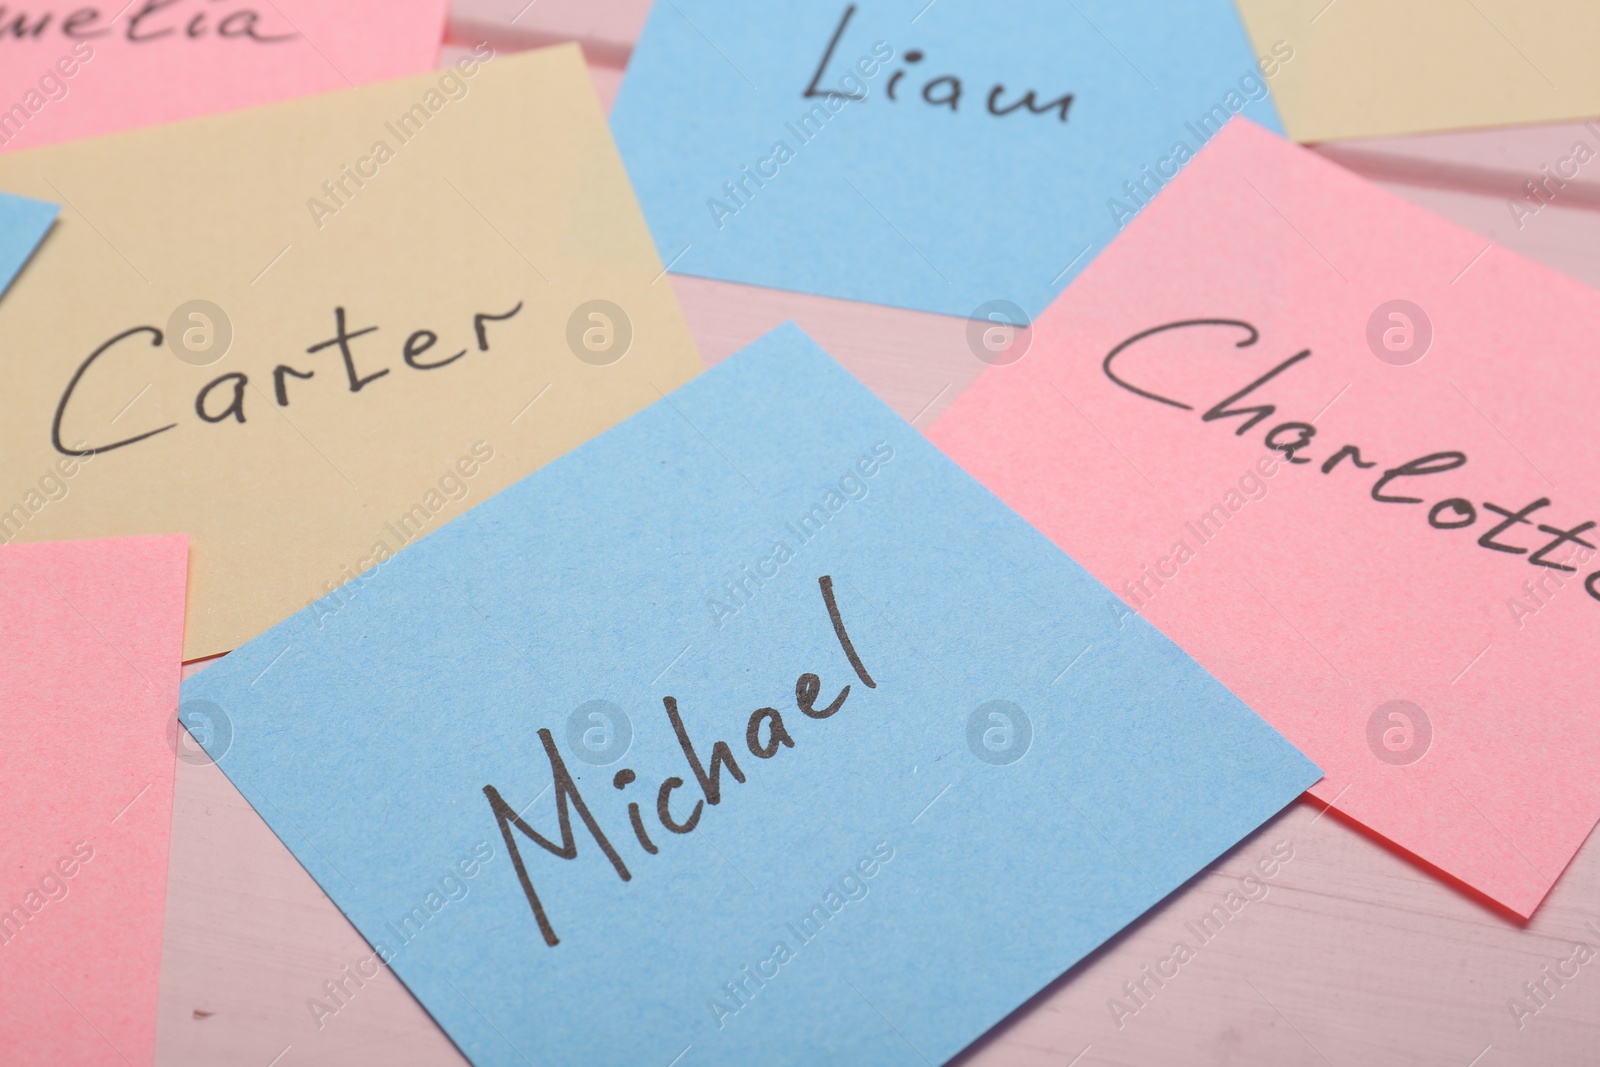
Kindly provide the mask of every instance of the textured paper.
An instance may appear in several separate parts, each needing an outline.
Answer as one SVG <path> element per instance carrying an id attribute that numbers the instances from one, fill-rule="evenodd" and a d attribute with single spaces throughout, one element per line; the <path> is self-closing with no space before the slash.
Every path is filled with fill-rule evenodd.
<path id="1" fill-rule="evenodd" d="M 4 293 L 50 228 L 58 211 L 57 205 L 15 196 L 0 194 L 0 296 Z"/>
<path id="2" fill-rule="evenodd" d="M 186 658 L 228 651 L 480 500 L 681 384 L 700 366 L 610 140 L 576 47 L 570 47 L 495 59 L 487 48 L 440 73 L 0 159 L 0 187 L 35 195 L 59 190 L 66 206 L 49 240 L 0 306 L 7 386 L 0 407 L 0 534 L 25 540 L 187 531 L 193 548 Z M 62 499 L 16 510 L 27 488 L 66 451 L 95 452 Z M 232 325 L 232 344 L 218 361 L 223 319 L 176 314 L 193 300 L 211 301 Z M 337 309 L 343 308 L 349 340 L 349 368 L 336 340 Z M 75 382 L 90 355 L 120 336 Z"/>
<path id="3" fill-rule="evenodd" d="M 1248 123 L 1234 123 L 1035 326 L 1032 349 L 1018 363 L 988 371 L 931 428 L 934 441 L 1190 653 L 1329 772 L 1315 794 L 1432 866 L 1525 917 L 1536 908 L 1600 816 L 1593 695 L 1600 682 L 1600 561 L 1590 546 L 1556 544 L 1542 526 L 1569 530 L 1594 547 L 1600 448 L 1591 429 L 1600 370 L 1589 356 L 1600 328 L 1600 294 L 1443 221 Z M 1461 453 L 1465 465 L 1381 483 L 1386 473 L 1434 453 Z M 1248 323 L 1174 328 L 1116 348 L 1147 329 L 1201 318 Z M 1547 503 L 1481 546 L 1503 517 L 1543 499 Z M 1308 350 L 1249 394 L 1214 407 Z M 1291 464 L 1284 449 L 1312 434 Z"/>
<path id="4" fill-rule="evenodd" d="M 691 1046 L 694 1063 L 941 1063 L 1295 797 L 1320 772 L 1179 650 L 1137 617 L 1118 625 L 1112 595 L 942 456 L 792 326 L 785 326 L 611 431 L 452 523 L 361 582 L 346 612 L 322 625 L 303 612 L 185 683 L 184 706 L 220 708 L 234 729 L 220 766 L 475 1064 L 669 1063 Z M 511 830 L 547 925 L 537 920 L 490 805 L 487 788 L 558 845 L 558 800 L 573 821 L 577 858 L 567 862 Z M 720 739 L 740 769 L 704 791 L 672 729 L 672 706 L 707 772 Z M 629 876 L 621 880 L 557 780 L 548 743 Z M 659 789 L 683 779 L 666 797 L 670 819 L 698 822 L 685 837 L 663 829 Z M 638 803 L 655 855 L 631 831 L 627 803 Z M 772 719 L 749 720 L 771 707 L 794 745 L 772 740 Z M 977 965 L 985 980 L 962 984 L 955 976 Z"/>
<path id="5" fill-rule="evenodd" d="M 537 45 L 569 41 L 579 42 L 590 62 L 624 68 L 651 6 L 651 0 L 542 0 L 535 4 L 497 0 L 454 0 L 450 5 L 450 36 L 452 40 L 491 40 Z"/>
<path id="6" fill-rule="evenodd" d="M 1273 86 L 1288 134 L 1301 141 L 1359 138 L 1457 128 L 1553 122 L 1600 116 L 1600 72 L 1594 61 L 1594 43 L 1600 39 L 1600 7 L 1586 0 L 1542 0 L 1536 4 L 1509 0 L 1408 0 L 1404 3 L 1369 0 L 1237 0 L 1247 28 L 1257 47 L 1280 40 L 1289 42 L 1296 56 Z"/>
<path id="7" fill-rule="evenodd" d="M 0 547 L 0 723 L 7 741 L 0 749 L 0 820 L 6 828 L 0 875 L 0 1014 L 6 1063 L 146 1067 L 153 1062 L 171 814 L 186 561 L 185 538 L 167 536 Z"/>
<path id="8" fill-rule="evenodd" d="M 259 105 L 426 71 L 436 64 L 448 0 L 276 0 L 258 5 L 244 0 L 139 0 L 91 5 L 58 1 L 6 9 L 0 48 L 0 151 L 11 151 Z"/>
<path id="9" fill-rule="evenodd" d="M 1207 0 L 1183 4 L 1020 0 L 984 4 L 889 0 L 820 4 L 798 0 L 753 4 L 727 0 L 684 0 L 652 9 L 612 114 L 613 127 L 662 257 L 679 273 L 987 320 L 996 311 L 1007 322 L 1038 314 L 1159 186 L 1235 112 L 1276 127 L 1267 81 L 1248 43 L 1231 2 Z M 941 104 L 956 88 L 961 83 L 954 109 Z"/>

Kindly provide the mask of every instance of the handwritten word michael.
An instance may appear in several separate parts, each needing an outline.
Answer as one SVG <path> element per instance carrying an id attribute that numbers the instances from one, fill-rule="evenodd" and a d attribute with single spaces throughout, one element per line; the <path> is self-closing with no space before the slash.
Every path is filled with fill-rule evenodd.
<path id="1" fill-rule="evenodd" d="M 482 788 L 546 945 L 554 947 L 560 942 L 536 890 L 512 829 L 563 861 L 578 858 L 578 844 L 571 825 L 569 806 L 575 810 L 596 846 L 604 853 L 621 881 L 631 881 L 631 871 L 582 797 L 557 748 L 550 730 L 542 727 L 537 731 L 549 763 L 560 837 L 557 843 L 531 827 L 492 783 Z M 660 783 L 655 794 L 655 815 L 662 828 L 675 835 L 689 835 L 698 827 L 707 805 L 718 806 L 723 799 L 721 774 L 725 769 L 736 783 L 746 783 L 746 775 L 736 761 L 732 747 L 723 739 L 710 744 L 709 769 L 691 740 L 680 715 L 676 698 L 664 696 L 664 708 L 687 764 L 702 795 L 682 818 L 672 810 L 673 792 L 685 787 L 685 779 L 673 775 Z M 796 744 L 779 709 L 765 706 L 749 714 L 745 735 L 746 750 L 756 759 L 769 761 Z M 825 707 L 816 707 L 823 684 L 817 673 L 801 673 L 794 684 L 795 708 L 809 720 L 827 720 L 843 708 L 853 686 L 845 685 Z M 877 688 L 850 640 L 835 600 L 831 575 L 819 577 L 821 595 L 839 645 L 861 683 L 869 689 Z M 651 838 L 638 802 L 627 804 L 632 829 L 640 848 L 649 855 L 658 855 L 661 847 Z M 614 774 L 612 785 L 619 791 L 626 790 L 638 778 L 635 771 L 625 767 Z"/>

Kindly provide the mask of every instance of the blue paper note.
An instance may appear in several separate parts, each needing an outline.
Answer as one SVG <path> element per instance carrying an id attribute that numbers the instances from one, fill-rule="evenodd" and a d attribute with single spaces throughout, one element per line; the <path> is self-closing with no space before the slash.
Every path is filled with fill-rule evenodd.
<path id="1" fill-rule="evenodd" d="M 57 205 L 22 197 L 0 193 L 0 295 L 6 291 L 52 225 L 58 211 Z"/>
<path id="2" fill-rule="evenodd" d="M 1321 772 L 1188 657 L 894 415 L 796 328 L 785 326 L 601 436 L 469 512 L 185 682 L 182 713 L 246 797 L 475 1064 L 926 1064 L 952 1055 L 1291 801 Z"/>
<path id="3" fill-rule="evenodd" d="M 612 114 L 612 128 L 664 261 L 681 273 L 922 310 L 1011 322 L 1036 316 L 1169 178 L 1236 112 L 1281 132 L 1266 78 L 1294 52 L 1289 41 L 1257 62 L 1231 0 L 1005 0 L 977 3 L 966 0 L 769 0 L 676 0 L 653 7 Z"/>

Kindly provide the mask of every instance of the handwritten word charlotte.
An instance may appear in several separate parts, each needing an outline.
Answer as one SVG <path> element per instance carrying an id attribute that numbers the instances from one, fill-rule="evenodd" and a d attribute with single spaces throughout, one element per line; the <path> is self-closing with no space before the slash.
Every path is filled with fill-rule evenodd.
<path id="1" fill-rule="evenodd" d="M 1433 530 L 1454 531 L 1486 526 L 1475 540 L 1480 549 L 1522 558 L 1528 565 L 1571 574 L 1577 569 L 1561 560 L 1561 556 L 1597 546 L 1583 537 L 1597 522 L 1543 522 L 1553 501 L 1543 495 L 1523 503 L 1502 503 L 1449 495 L 1427 505 L 1426 521 Z M 1469 463 L 1466 452 L 1442 449 L 1382 469 L 1370 487 L 1370 499 L 1381 504 L 1410 506 L 1426 504 L 1414 480 L 1451 474 Z M 1142 398 L 1190 412 L 1194 406 L 1127 381 L 1114 367 L 1123 352 L 1151 337 L 1168 331 L 1216 327 L 1244 331 L 1245 336 L 1232 346 L 1241 349 L 1255 345 L 1260 338 L 1256 327 L 1243 320 L 1217 318 L 1175 321 L 1143 330 L 1122 341 L 1106 355 L 1101 369 L 1114 384 Z M 1211 406 L 1200 417 L 1203 422 L 1244 418 L 1234 431 L 1238 437 L 1271 419 L 1278 410 L 1273 403 L 1241 403 L 1284 372 L 1312 357 L 1312 350 L 1305 347 L 1236 392 Z M 1262 438 L 1269 449 L 1282 453 L 1286 463 L 1300 465 L 1315 462 L 1309 454 L 1319 430 L 1311 422 L 1293 420 L 1276 423 Z M 1379 467 L 1379 460 L 1366 458 L 1358 444 L 1347 443 L 1321 457 L 1320 472 L 1327 477 L 1342 468 L 1357 471 Z M 1600 569 L 1584 578 L 1585 589 L 1600 603 Z M 1181 540 L 1172 547 L 1174 556 L 1193 556 L 1193 549 Z"/>
<path id="2" fill-rule="evenodd" d="M 535 830 L 518 814 L 532 803 L 515 806 L 507 802 L 494 784 L 484 785 L 483 792 L 546 945 L 555 947 L 560 941 L 538 895 L 513 830 L 555 857 L 568 861 L 578 858 L 578 843 L 571 824 L 572 808 L 621 881 L 631 881 L 632 873 L 580 793 L 557 748 L 550 729 L 540 728 L 537 732 L 549 763 L 560 842 L 554 841 Z M 686 761 L 702 795 L 681 819 L 672 809 L 673 793 L 686 786 L 683 777 L 671 776 L 661 782 L 655 792 L 655 816 L 661 827 L 673 835 L 689 835 L 698 827 L 707 807 L 721 804 L 723 769 L 740 785 L 747 780 L 726 740 L 711 743 L 709 769 L 689 736 L 680 715 L 676 698 L 663 696 L 664 709 Z M 751 757 L 769 761 L 796 744 L 779 709 L 765 706 L 749 714 L 744 741 Z M 801 673 L 794 684 L 795 708 L 809 720 L 827 720 L 843 708 L 853 686 L 845 685 L 825 707 L 816 707 L 823 684 L 817 673 Z M 853 646 L 835 599 L 831 575 L 819 577 L 820 592 L 836 639 L 860 682 L 870 690 L 877 687 Z M 638 802 L 628 802 L 627 811 L 638 846 L 649 855 L 658 855 L 661 848 L 651 837 Z M 613 776 L 613 787 L 623 792 L 638 779 L 635 771 L 624 767 Z"/>

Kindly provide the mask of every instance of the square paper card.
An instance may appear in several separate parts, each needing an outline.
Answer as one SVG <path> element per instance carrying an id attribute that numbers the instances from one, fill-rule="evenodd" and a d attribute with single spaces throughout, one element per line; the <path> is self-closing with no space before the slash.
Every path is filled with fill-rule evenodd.
<path id="1" fill-rule="evenodd" d="M 253 106 L 425 71 L 437 64 L 448 0 L 277 0 L 112 0 L 94 5 L 75 0 L 46 0 L 0 10 L 0 151 L 11 151 Z"/>
<path id="2" fill-rule="evenodd" d="M 680 273 L 1013 324 L 1040 313 L 1056 293 L 1231 116 L 1241 112 L 1276 128 L 1267 82 L 1281 60 L 1253 54 L 1231 0 L 1077 0 L 993 0 L 983 3 L 917 0 L 772 0 L 676 0 L 654 6 L 612 112 L 612 126 L 663 259 Z"/>
<path id="3" fill-rule="evenodd" d="M 702 369 L 574 45 L 501 58 L 483 45 L 439 73 L 0 157 L 0 188 L 62 201 L 63 216 L 0 305 L 0 540 L 50 540 L 187 531 L 194 547 L 185 658 L 229 651 L 544 463 L 642 408 Z M 60 491 L 41 491 L 40 477 L 64 459 L 76 464 Z"/>
<path id="4" fill-rule="evenodd" d="M 0 822 L 5 828 L 0 870 L 0 1044 L 5 1063 L 146 1067 L 153 1062 L 172 802 L 186 567 L 186 541 L 180 536 L 0 546 L 0 727 L 6 739 L 0 751 Z"/>
<path id="5" fill-rule="evenodd" d="M 1593 432 L 1600 368 L 1591 355 L 1600 332 L 1600 293 L 1485 242 L 1244 121 L 1232 124 L 1037 324 L 1026 356 L 986 372 L 933 427 L 932 439 L 1122 597 L 1115 610 L 1147 617 L 1329 771 L 1315 794 L 1409 852 L 1523 917 L 1532 913 L 1600 817 L 1600 731 L 1592 714 L 1600 677 L 1600 534 L 1600 441 Z"/>
<path id="6" fill-rule="evenodd" d="M 183 705 L 232 724 L 232 746 L 211 742 L 218 764 L 475 1063 L 844 1063 L 925 1066 L 948 1058 L 1294 798 L 1320 772 L 1152 626 L 1106 612 L 1107 591 L 939 453 L 789 325 L 346 587 L 350 606 L 331 619 L 304 611 L 186 683 Z"/>

